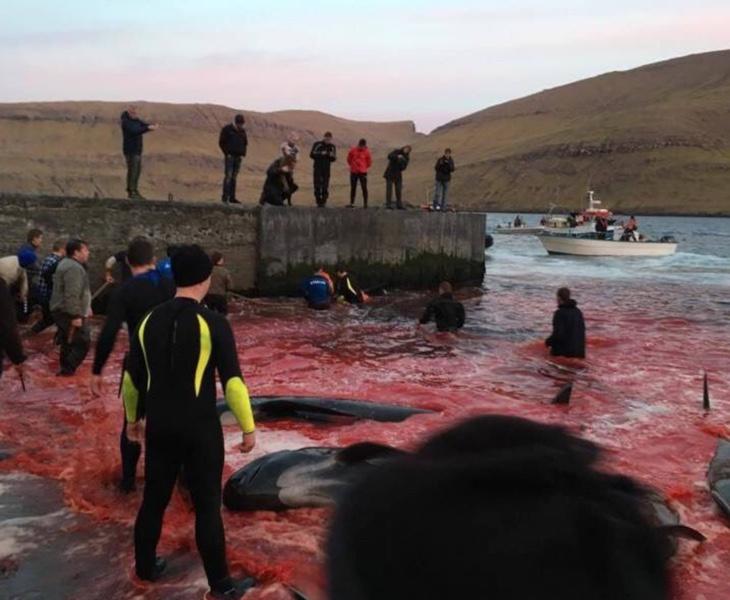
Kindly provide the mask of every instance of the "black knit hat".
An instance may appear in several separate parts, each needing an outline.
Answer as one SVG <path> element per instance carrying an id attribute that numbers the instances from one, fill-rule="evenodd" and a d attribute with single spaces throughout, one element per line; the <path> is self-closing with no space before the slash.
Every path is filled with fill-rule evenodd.
<path id="1" fill-rule="evenodd" d="M 212 269 L 212 264 L 209 257 L 201 247 L 197 245 L 185 245 L 178 248 L 173 255 L 171 259 L 171 263 L 174 280 L 177 287 L 190 287 L 203 282 L 211 275 Z"/>

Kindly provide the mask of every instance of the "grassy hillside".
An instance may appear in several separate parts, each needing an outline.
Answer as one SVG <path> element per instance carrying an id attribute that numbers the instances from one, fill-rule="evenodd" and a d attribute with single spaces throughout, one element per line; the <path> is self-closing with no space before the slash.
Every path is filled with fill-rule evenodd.
<path id="1" fill-rule="evenodd" d="M 624 72 L 611 73 L 550 90 L 481 111 L 442 126 L 418 144 L 410 184 L 420 195 L 431 184 L 433 163 L 444 146 L 453 147 L 458 170 L 453 184 L 454 200 L 461 205 L 493 210 L 544 210 L 551 202 L 578 207 L 588 186 L 597 190 L 606 204 L 618 209 L 664 212 L 703 213 L 730 212 L 730 50 L 685 57 Z"/>

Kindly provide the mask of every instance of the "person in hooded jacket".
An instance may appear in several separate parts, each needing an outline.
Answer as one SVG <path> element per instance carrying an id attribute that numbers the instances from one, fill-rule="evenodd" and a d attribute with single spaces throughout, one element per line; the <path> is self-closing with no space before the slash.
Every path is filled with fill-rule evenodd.
<path id="1" fill-rule="evenodd" d="M 431 301 L 427 306 L 422 316 L 419 321 L 419 325 L 426 324 L 432 320 L 436 322 L 438 332 L 454 332 L 463 327 L 465 320 L 465 313 L 464 306 L 453 298 L 453 289 L 450 283 L 444 281 L 438 287 L 439 296 Z"/>
<path id="2" fill-rule="evenodd" d="M 363 195 L 363 208 L 367 208 L 368 200 L 367 173 L 372 164 L 372 157 L 369 149 L 367 145 L 367 141 L 364 138 L 359 140 L 358 145 L 351 148 L 348 154 L 347 161 L 350 168 L 350 208 L 354 207 L 358 182 L 360 183 Z"/>
<path id="3" fill-rule="evenodd" d="M 284 206 L 287 202 L 291 207 L 291 197 L 297 191 L 298 187 L 293 181 L 292 174 L 295 163 L 294 159 L 289 156 L 281 156 L 274 161 L 269 167 L 266 172 L 266 178 L 260 199 L 260 205 L 268 204 L 276 206 Z"/>
<path id="4" fill-rule="evenodd" d="M 557 296 L 558 308 L 555 312 L 553 318 L 553 332 L 545 341 L 545 345 L 551 349 L 551 355 L 556 356 L 585 358 L 585 325 L 582 313 L 577 307 L 577 302 L 571 298 L 571 291 L 566 287 L 558 289 Z"/>
<path id="5" fill-rule="evenodd" d="M 386 209 L 393 209 L 392 197 L 394 188 L 396 199 L 396 208 L 401 210 L 405 208 L 402 202 L 402 174 L 406 169 L 409 163 L 409 158 L 411 151 L 411 146 L 407 145 L 402 148 L 394 150 L 388 155 L 388 165 L 384 174 L 386 181 Z"/>
<path id="6" fill-rule="evenodd" d="M 127 165 L 127 191 L 129 199 L 144 199 L 137 188 L 141 172 L 143 145 L 143 135 L 158 128 L 158 124 L 149 124 L 141 120 L 138 116 L 136 107 L 132 106 L 122 113 L 120 121 L 123 135 L 123 152 Z"/>

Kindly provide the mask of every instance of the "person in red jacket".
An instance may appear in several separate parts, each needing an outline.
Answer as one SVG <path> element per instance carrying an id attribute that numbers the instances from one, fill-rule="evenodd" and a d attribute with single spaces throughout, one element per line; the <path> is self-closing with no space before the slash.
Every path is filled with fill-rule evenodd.
<path id="1" fill-rule="evenodd" d="M 358 181 L 360 183 L 363 195 L 363 202 L 364 208 L 367 208 L 368 198 L 367 177 L 367 173 L 372 164 L 372 159 L 371 154 L 365 139 L 360 139 L 357 146 L 351 148 L 348 154 L 347 161 L 350 168 L 350 182 L 351 186 L 350 203 L 350 207 L 354 207 Z"/>

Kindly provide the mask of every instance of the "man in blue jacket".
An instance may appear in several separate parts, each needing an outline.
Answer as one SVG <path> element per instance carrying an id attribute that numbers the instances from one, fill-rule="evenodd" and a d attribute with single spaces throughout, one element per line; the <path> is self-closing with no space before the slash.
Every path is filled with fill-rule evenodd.
<path id="1" fill-rule="evenodd" d="M 141 120 L 137 114 L 136 107 L 131 106 L 121 114 L 121 125 L 123 136 L 123 151 L 127 165 L 127 191 L 129 199 L 144 199 L 138 189 L 138 183 L 141 171 L 141 159 L 143 148 L 143 135 L 149 131 L 153 131 L 158 128 L 158 124 L 149 124 Z"/>
<path id="2" fill-rule="evenodd" d="M 315 310 L 326 310 L 330 308 L 334 292 L 334 287 L 330 276 L 323 267 L 319 267 L 312 277 L 305 278 L 301 285 L 301 290 L 309 307 Z"/>

